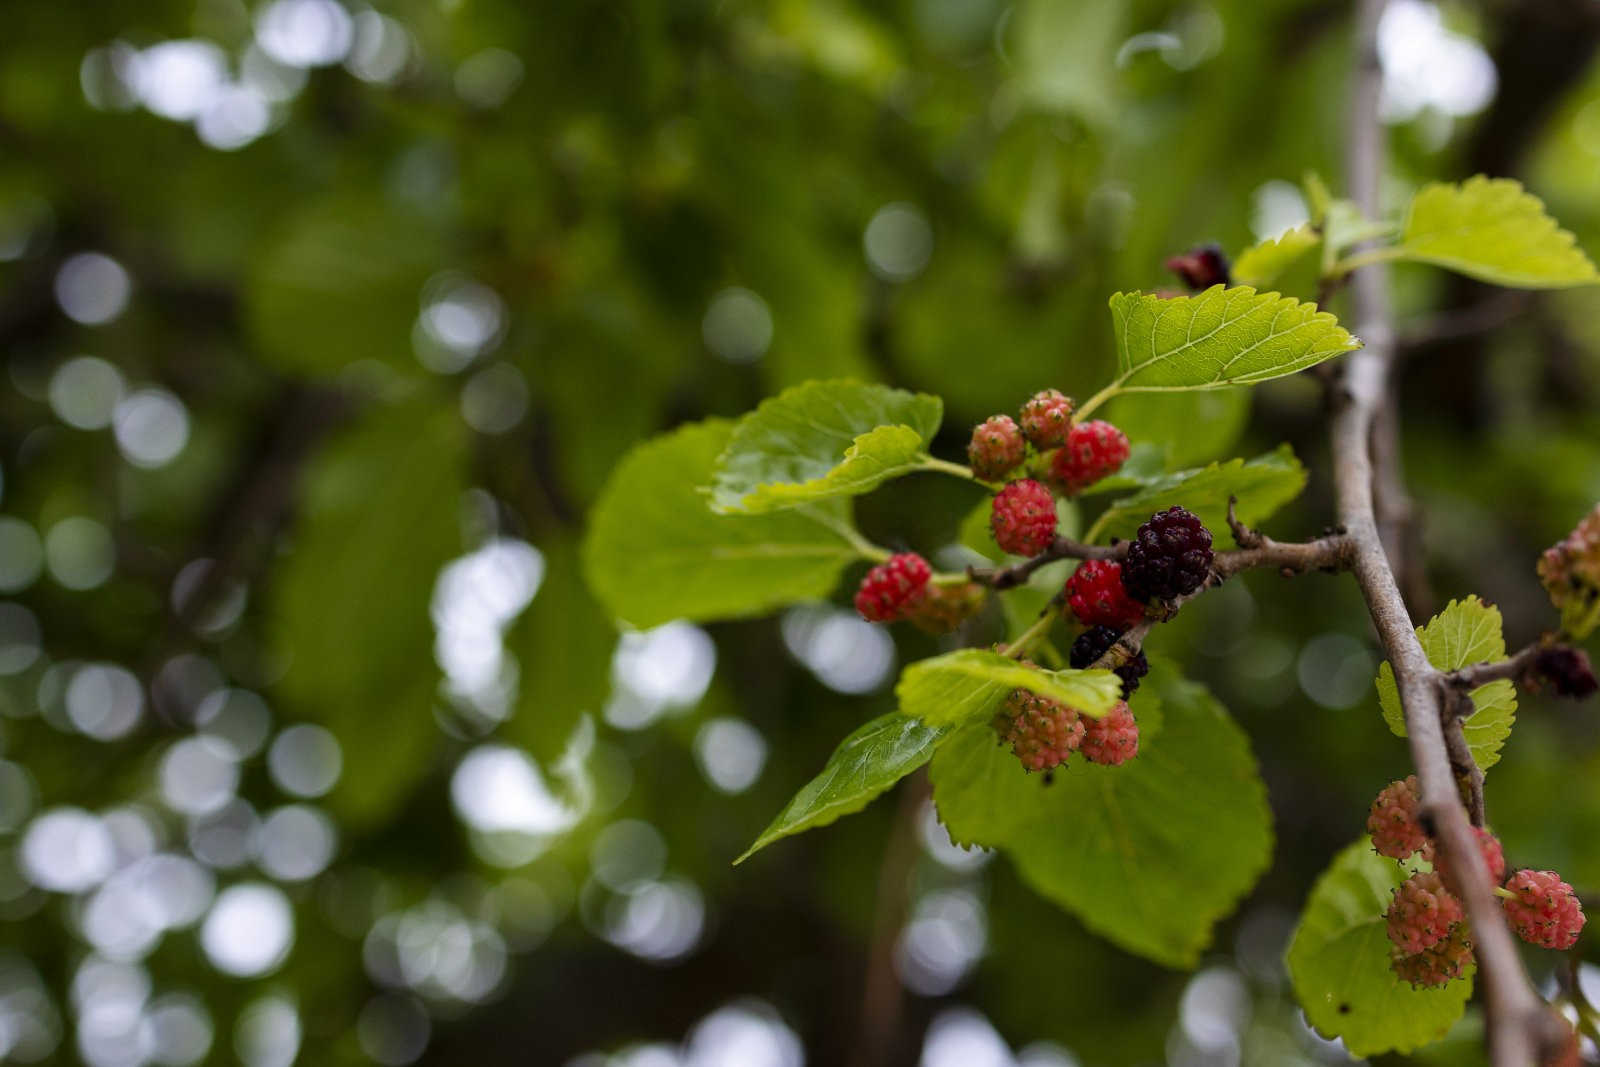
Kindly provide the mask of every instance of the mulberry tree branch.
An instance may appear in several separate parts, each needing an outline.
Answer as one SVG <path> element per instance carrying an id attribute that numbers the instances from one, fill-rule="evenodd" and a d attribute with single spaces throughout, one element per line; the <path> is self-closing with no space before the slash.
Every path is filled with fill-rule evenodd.
<path id="1" fill-rule="evenodd" d="M 1348 539 L 1336 532 L 1315 540 L 1304 542 L 1278 542 L 1247 529 L 1239 550 L 1217 552 L 1212 567 L 1217 582 L 1208 582 L 1201 590 L 1245 570 L 1258 567 L 1271 567 L 1291 575 L 1316 570 L 1340 570 L 1348 567 L 1353 557 Z M 967 575 L 972 580 L 1001 591 L 1021 586 L 1038 570 L 1047 564 L 1065 559 L 1121 560 L 1127 553 L 1128 542 L 1117 542 L 1107 546 L 1091 545 L 1058 536 L 1044 552 L 1021 563 L 999 568 L 968 568 Z M 1236 541 L 1244 528 L 1240 525 L 1235 530 Z"/>
<path id="2" fill-rule="evenodd" d="M 1489 873 L 1476 843 L 1456 780 L 1445 730 L 1446 688 L 1421 647 L 1379 534 L 1374 504 L 1373 427 L 1392 395 L 1390 372 L 1395 350 L 1386 266 L 1377 262 L 1356 271 L 1350 281 L 1356 331 L 1366 346 L 1346 357 L 1334 388 L 1331 436 L 1338 516 L 1354 546 L 1353 570 L 1396 678 L 1421 793 L 1423 822 L 1452 868 L 1465 874 L 1463 900 L 1472 928 L 1487 1021 L 1489 1050 L 1495 1067 L 1525 1067 L 1542 1062 L 1563 1036 L 1564 1023 L 1551 1014 L 1532 986 L 1491 887 Z M 1384 156 L 1383 129 L 1377 112 L 1381 78 L 1376 49 L 1377 26 L 1387 0 L 1359 0 L 1355 41 L 1356 63 L 1348 111 L 1347 186 L 1362 212 L 1375 217 Z"/>
<path id="3" fill-rule="evenodd" d="M 1163 604 L 1161 614 L 1148 617 L 1129 629 L 1092 666 L 1098 668 L 1115 668 L 1123 665 L 1141 650 L 1144 639 L 1157 623 L 1171 618 L 1181 607 L 1240 572 L 1255 568 L 1273 568 L 1287 578 L 1315 570 L 1332 572 L 1347 569 L 1354 559 L 1354 544 L 1342 533 L 1333 533 L 1313 541 L 1297 543 L 1276 542 L 1237 523 L 1231 502 L 1229 515 L 1236 539 L 1250 546 L 1216 554 L 1212 567 L 1202 584 L 1192 592 Z"/>

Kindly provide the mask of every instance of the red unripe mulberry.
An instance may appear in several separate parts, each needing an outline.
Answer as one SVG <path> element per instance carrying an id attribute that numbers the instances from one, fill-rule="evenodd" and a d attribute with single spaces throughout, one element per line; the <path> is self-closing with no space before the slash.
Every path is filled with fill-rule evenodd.
<path id="1" fill-rule="evenodd" d="M 908 612 L 926 593 L 931 575 L 929 564 L 916 553 L 902 553 L 890 557 L 887 561 L 872 568 L 862 580 L 854 601 L 856 609 L 865 620 L 876 622 L 889 622 L 905 617 Z"/>
<path id="2" fill-rule="evenodd" d="M 1466 924 L 1459 923 L 1450 929 L 1447 937 L 1423 952 L 1413 955 L 1406 955 L 1395 949 L 1391 958 L 1391 967 L 1396 975 L 1416 988 L 1436 988 L 1464 975 L 1467 966 L 1473 959 L 1472 945 L 1466 934 Z"/>
<path id="3" fill-rule="evenodd" d="M 1087 719 L 1080 751 L 1091 762 L 1111 766 L 1120 765 L 1137 756 L 1139 741 L 1138 726 L 1126 702 L 1118 702 L 1103 718 Z"/>
<path id="4" fill-rule="evenodd" d="M 1145 618 L 1145 605 L 1128 595 L 1122 583 L 1122 569 L 1120 563 L 1112 560 L 1089 560 L 1082 563 L 1068 579 L 1064 587 L 1068 605 L 1074 616 L 1086 626 L 1103 625 L 1122 632 Z"/>
<path id="5" fill-rule="evenodd" d="M 1431 859 L 1431 844 L 1418 819 L 1420 804 L 1420 792 L 1415 775 L 1392 783 L 1381 791 L 1371 807 L 1367 824 L 1367 829 L 1379 854 L 1396 859 L 1404 859 L 1417 852 L 1422 852 L 1425 858 Z"/>
<path id="6" fill-rule="evenodd" d="M 1048 489 L 1040 482 L 1030 479 L 1021 479 L 1008 484 L 994 498 L 991 516 L 991 528 L 998 546 L 1008 553 L 1031 557 L 1043 552 L 1053 540 L 1057 522 L 1054 500 Z"/>
<path id="7" fill-rule="evenodd" d="M 1520 938 L 1532 944 L 1551 949 L 1566 950 L 1575 944 L 1585 923 L 1585 916 L 1572 887 L 1552 871 L 1521 870 L 1512 875 L 1504 887 L 1515 895 L 1502 901 L 1510 925 Z"/>
<path id="8" fill-rule="evenodd" d="M 1129 441 L 1123 432 L 1110 423 L 1096 420 L 1072 427 L 1063 446 L 1056 452 L 1052 462 L 1052 476 L 1065 487 L 1069 494 L 1075 494 L 1119 470 L 1130 454 Z"/>
<path id="9" fill-rule="evenodd" d="M 1022 463 L 1026 453 L 1026 443 L 1016 423 L 1008 416 L 1001 414 L 992 417 L 975 427 L 967 449 L 969 463 L 976 478 L 987 481 L 999 480 Z"/>
<path id="10" fill-rule="evenodd" d="M 1463 909 L 1458 899 L 1445 888 L 1439 875 L 1435 872 L 1414 874 L 1395 889 L 1385 917 L 1388 936 L 1394 947 L 1406 956 L 1416 955 L 1444 940 L 1452 927 L 1463 920 Z"/>
<path id="11" fill-rule="evenodd" d="M 1049 389 L 1037 393 L 1024 404 L 1020 413 L 1020 426 L 1022 434 L 1040 451 L 1061 445 L 1066 439 L 1071 426 L 1072 400 L 1057 390 Z"/>
<path id="12" fill-rule="evenodd" d="M 1048 771 L 1064 764 L 1072 752 L 1078 749 L 1085 735 L 1085 725 L 1077 710 L 1018 687 L 1009 693 L 993 722 L 1003 744 L 1008 745 L 1028 771 Z"/>

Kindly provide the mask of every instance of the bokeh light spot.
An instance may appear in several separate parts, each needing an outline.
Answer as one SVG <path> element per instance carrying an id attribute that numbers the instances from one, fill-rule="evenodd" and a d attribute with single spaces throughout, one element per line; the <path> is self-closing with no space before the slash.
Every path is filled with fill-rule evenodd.
<path id="1" fill-rule="evenodd" d="M 486 367 L 472 376 L 463 387 L 461 395 L 461 409 L 464 420 L 476 431 L 486 434 L 501 434 L 515 428 L 525 416 L 529 402 L 529 390 L 523 374 L 513 365 L 501 362 Z"/>
<path id="2" fill-rule="evenodd" d="M 504 103 L 522 80 L 524 71 L 522 61 L 514 54 L 502 48 L 488 48 L 474 54 L 466 59 L 457 69 L 454 80 L 456 92 L 465 102 L 482 109 L 492 109 Z"/>
<path id="3" fill-rule="evenodd" d="M 247 759 L 261 750 L 271 729 L 272 716 L 264 700 L 255 693 L 240 689 L 218 689 L 207 695 L 196 710 L 195 722 L 202 735 L 214 745 L 223 749 L 236 761 Z"/>
<path id="4" fill-rule="evenodd" d="M 730 717 L 720 717 L 707 721 L 697 732 L 694 745 L 695 756 L 702 773 L 715 788 L 730 795 L 741 793 L 754 784 L 762 772 L 768 753 L 767 743 L 759 731 L 744 720 Z"/>
<path id="5" fill-rule="evenodd" d="M 275 61 L 291 67 L 308 67 L 323 66 L 339 62 L 350 48 L 353 28 L 350 16 L 336 0 L 274 0 L 259 10 L 255 22 L 256 41 L 264 53 Z"/>
<path id="6" fill-rule="evenodd" d="M 282 996 L 272 995 L 253 1001 L 240 1014 L 234 1028 L 234 1050 L 245 1067 L 291 1067 L 298 1056 L 301 1040 L 301 1026 L 298 1012 L 291 1001 Z"/>
<path id="7" fill-rule="evenodd" d="M 1302 649 L 1297 661 L 1297 675 L 1302 691 L 1316 703 L 1330 709 L 1348 709 L 1371 696 L 1372 678 L 1376 675 L 1377 665 L 1370 651 L 1364 644 L 1347 634 L 1331 631 L 1313 638 Z"/>
<path id="8" fill-rule="evenodd" d="M 77 516 L 59 520 L 46 534 L 44 542 L 45 563 L 51 575 L 60 585 L 73 590 L 89 590 L 102 584 L 112 575 L 115 564 L 115 547 L 109 532 L 101 523 L 86 517 Z"/>
<path id="9" fill-rule="evenodd" d="M 178 398 L 164 389 L 146 388 L 135 392 L 116 405 L 113 424 L 116 441 L 124 457 L 135 466 L 143 468 L 158 468 L 172 461 L 185 447 L 189 434 L 189 420 L 187 410 Z"/>
<path id="10" fill-rule="evenodd" d="M 34 527 L 23 520 L 8 516 L 0 516 L 0 593 L 13 593 L 25 589 L 37 579 L 44 566 L 44 548 Z"/>
<path id="11" fill-rule="evenodd" d="M 730 287 L 719 292 L 712 300 L 702 320 L 702 336 L 709 350 L 720 359 L 737 364 L 754 362 L 764 356 L 773 338 L 773 321 L 766 302 L 754 292 L 741 287 Z"/>
<path id="12" fill-rule="evenodd" d="M 320 874 L 331 862 L 337 847 L 337 830 L 330 818 L 318 809 L 305 805 L 289 805 L 270 812 L 263 821 L 257 836 L 258 861 L 263 871 L 281 881 L 293 882 L 306 880 Z"/>
<path id="13" fill-rule="evenodd" d="M 65 705 L 68 717 L 79 731 L 97 740 L 108 741 L 126 736 L 139 722 L 144 706 L 144 693 L 138 678 L 125 668 L 112 664 L 87 664 L 74 671 L 65 691 Z"/>
<path id="14" fill-rule="evenodd" d="M 868 693 L 876 690 L 887 682 L 895 662 L 894 642 L 883 627 L 866 622 L 853 612 L 820 605 L 803 605 L 789 610 L 782 616 L 781 629 L 786 646 L 823 684 L 836 691 L 853 694 Z"/>
<path id="15" fill-rule="evenodd" d="M 116 405 L 123 395 L 125 387 L 122 373 L 107 361 L 91 356 L 79 356 L 63 362 L 51 376 L 48 389 L 49 402 L 57 417 L 74 428 L 85 430 L 98 430 L 110 425 Z"/>
<path id="16" fill-rule="evenodd" d="M 204 1059 L 212 1044 L 213 1030 L 209 1013 L 198 998 L 189 994 L 173 993 L 153 999 L 143 1019 L 140 1031 L 140 1047 L 151 1063 L 165 1067 L 189 1067 Z"/>
<path id="17" fill-rule="evenodd" d="M 891 282 L 905 282 L 922 272 L 929 261 L 933 250 L 933 230 L 926 217 L 914 205 L 896 202 L 885 205 L 870 219 L 863 236 L 863 247 L 868 264 L 878 277 Z"/>
<path id="18" fill-rule="evenodd" d="M 239 768 L 225 750 L 203 737 L 189 737 L 178 741 L 169 748 L 160 765 L 160 783 L 163 800 L 175 811 L 189 815 L 205 815 L 219 810 L 233 797 L 239 778 Z"/>
<path id="19" fill-rule="evenodd" d="M 285 729 L 277 736 L 268 752 L 268 768 L 273 779 L 280 789 L 291 795 L 310 798 L 323 795 L 333 788 L 342 770 L 342 751 L 335 736 L 325 728 L 312 724 L 300 724 Z"/>
<path id="20" fill-rule="evenodd" d="M 254 977 L 276 969 L 288 955 L 294 936 L 293 912 L 286 896 L 273 886 L 257 883 L 242 883 L 223 890 L 217 897 L 201 928 L 199 941 L 213 966 L 227 974 L 240 977 Z"/>
<path id="21" fill-rule="evenodd" d="M 55 295 L 63 311 L 72 319 L 86 325 L 99 325 L 115 319 L 125 308 L 131 292 L 131 280 L 127 272 L 116 260 L 97 252 L 85 252 L 70 256 L 58 270 L 55 280 Z"/>
<path id="22" fill-rule="evenodd" d="M 79 808 L 61 807 L 42 813 L 29 824 L 21 843 L 21 864 L 24 875 L 35 885 L 43 889 L 66 893 L 82 892 L 96 885 L 111 873 L 115 860 L 114 842 L 102 819 Z"/>
<path id="23" fill-rule="evenodd" d="M 35 615 L 22 605 L 11 603 L 0 603 L 0 676 L 16 675 L 31 666 L 40 658 L 42 635 Z M 4 552 L 4 537 L 0 534 L 0 553 Z"/>
<path id="24" fill-rule="evenodd" d="M 154 114 L 176 121 L 188 121 L 196 118 L 216 95 L 227 80 L 227 55 L 213 42 L 192 39 L 161 42 L 143 50 L 137 61 L 139 95 L 144 106 Z"/>

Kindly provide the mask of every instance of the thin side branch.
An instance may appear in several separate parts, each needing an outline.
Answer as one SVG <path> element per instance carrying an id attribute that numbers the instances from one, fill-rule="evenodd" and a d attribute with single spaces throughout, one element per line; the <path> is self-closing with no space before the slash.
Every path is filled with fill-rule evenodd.
<path id="1" fill-rule="evenodd" d="M 1050 563 L 1069 558 L 1082 559 L 1121 559 L 1126 553 L 1127 543 L 1117 542 L 1107 546 L 1096 546 L 1058 536 L 1045 551 L 1021 563 L 999 568 L 968 568 L 967 574 L 970 579 L 1000 591 L 1011 589 L 1026 583 L 1035 571 Z"/>
<path id="2" fill-rule="evenodd" d="M 1236 538 L 1252 546 L 1216 554 L 1210 571 L 1200 586 L 1190 593 L 1162 604 L 1162 613 L 1148 617 L 1131 628 L 1091 666 L 1098 668 L 1113 669 L 1126 663 L 1141 650 L 1143 641 L 1155 624 L 1172 618 L 1181 607 L 1240 572 L 1255 568 L 1273 568 L 1286 578 L 1314 571 L 1335 572 L 1349 568 L 1354 561 L 1354 544 L 1347 536 L 1337 532 L 1310 542 L 1284 543 L 1276 542 L 1239 524 L 1230 503 L 1229 520 Z"/>
<path id="3" fill-rule="evenodd" d="M 1221 580 L 1253 567 L 1272 567 L 1289 574 L 1348 569 L 1353 559 L 1352 547 L 1347 538 L 1337 532 L 1309 542 L 1278 542 L 1249 530 L 1249 547 L 1217 553 L 1212 567 Z M 1082 559 L 1121 560 L 1127 553 L 1128 542 L 1118 542 L 1105 546 L 1092 545 L 1065 538 L 1056 538 L 1044 552 L 1023 562 L 1006 567 L 990 568 L 969 567 L 967 573 L 970 579 L 1001 592 L 1022 585 L 1042 566 L 1064 559 Z"/>
<path id="4" fill-rule="evenodd" d="M 1535 662 L 1540 653 L 1553 646 L 1541 641 L 1530 644 L 1505 660 L 1473 664 L 1448 673 L 1443 676 L 1445 684 L 1453 689 L 1468 692 L 1496 680 L 1508 679 L 1520 685 L 1527 686 Z"/>

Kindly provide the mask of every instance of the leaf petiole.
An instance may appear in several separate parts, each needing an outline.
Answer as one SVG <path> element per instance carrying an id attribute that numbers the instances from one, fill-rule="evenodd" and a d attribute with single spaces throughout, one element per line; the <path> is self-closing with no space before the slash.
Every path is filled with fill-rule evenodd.
<path id="1" fill-rule="evenodd" d="M 1406 251 L 1398 244 L 1351 255 L 1337 261 L 1326 273 L 1326 277 L 1333 279 L 1340 279 L 1358 269 L 1365 266 L 1405 258 Z"/>
<path id="2" fill-rule="evenodd" d="M 1122 391 L 1119 378 L 1092 396 L 1076 409 L 1071 420 L 1074 425 L 1081 423 L 1087 416 L 1109 400 L 1113 398 Z"/>
<path id="3" fill-rule="evenodd" d="M 889 559 L 892 554 L 889 550 L 868 540 L 857 531 L 852 523 L 835 515 L 831 515 L 824 509 L 808 506 L 796 509 L 809 518 L 832 531 L 848 542 L 851 548 L 861 557 L 875 563 L 881 563 Z"/>
<path id="4" fill-rule="evenodd" d="M 1000 650 L 1005 655 L 1018 659 L 1027 648 L 1044 635 L 1054 621 L 1055 613 L 1047 608 L 1032 625 L 1014 640 Z"/>
<path id="5" fill-rule="evenodd" d="M 930 455 L 923 455 L 920 465 L 915 469 L 947 474 L 969 481 L 979 482 L 986 485 L 990 484 L 976 477 L 970 467 L 942 460 Z"/>

